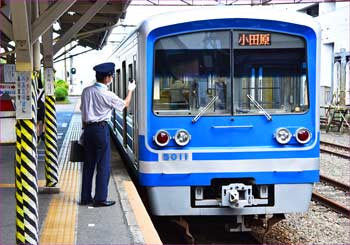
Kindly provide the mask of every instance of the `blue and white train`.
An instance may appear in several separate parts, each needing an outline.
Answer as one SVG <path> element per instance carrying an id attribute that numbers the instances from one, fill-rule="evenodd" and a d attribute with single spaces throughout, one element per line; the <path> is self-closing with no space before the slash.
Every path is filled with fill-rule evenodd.
<path id="1" fill-rule="evenodd" d="M 234 7 L 219 6 L 215 7 L 162 14 L 146 20 L 115 50 L 111 61 L 116 62 L 116 74 L 112 89 L 121 97 L 126 96 L 128 79 L 136 79 L 137 89 L 130 108 L 122 113 L 115 112 L 111 124 L 115 137 L 138 177 L 138 184 L 146 188 L 152 213 L 158 216 L 238 216 L 244 231 L 244 219 L 256 215 L 293 213 L 307 211 L 311 197 L 313 184 L 319 180 L 319 141 L 320 137 L 318 104 L 319 90 L 319 50 L 320 30 L 318 24 L 309 16 L 299 13 L 269 11 L 258 8 L 241 10 Z"/>

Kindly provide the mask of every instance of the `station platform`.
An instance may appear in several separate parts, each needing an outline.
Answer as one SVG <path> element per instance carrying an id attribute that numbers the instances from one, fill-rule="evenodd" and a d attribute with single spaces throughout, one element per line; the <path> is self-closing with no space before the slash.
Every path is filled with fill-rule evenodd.
<path id="1" fill-rule="evenodd" d="M 117 204 L 107 207 L 79 206 L 82 163 L 69 161 L 70 147 L 70 142 L 79 138 L 81 131 L 81 118 L 79 109 L 80 97 L 70 97 L 70 105 L 56 105 L 56 113 L 58 129 L 59 175 L 59 193 L 55 194 L 41 191 L 45 185 L 44 145 L 41 141 L 38 146 L 38 181 L 39 191 L 38 196 L 39 204 L 38 208 L 39 218 L 39 244 L 162 244 L 162 243 L 140 198 L 135 187 L 126 170 L 115 145 L 111 144 L 112 151 L 111 156 L 111 176 L 109 186 L 108 200 L 115 200 Z M 0 145 L 0 244 L 16 244 L 16 212 L 15 189 L 15 157 L 16 145 Z"/>

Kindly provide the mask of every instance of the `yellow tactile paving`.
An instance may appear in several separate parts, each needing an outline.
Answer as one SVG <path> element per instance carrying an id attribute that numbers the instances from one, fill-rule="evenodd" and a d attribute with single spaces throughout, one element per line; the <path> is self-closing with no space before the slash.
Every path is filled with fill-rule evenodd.
<path id="1" fill-rule="evenodd" d="M 133 210 L 136 220 L 139 226 L 144 237 L 145 243 L 146 244 L 163 244 L 160 239 L 157 232 L 156 232 L 152 222 L 147 214 L 147 212 L 144 207 L 141 200 L 137 194 L 137 191 L 135 187 L 132 183 L 131 181 L 123 181 L 124 187 L 128 197 L 129 201 L 130 204 Z"/>
<path id="2" fill-rule="evenodd" d="M 50 203 L 46 219 L 41 232 L 40 240 L 40 244 L 75 244 L 75 230 L 77 207 L 77 198 L 78 188 L 79 172 L 80 164 L 68 162 L 64 165 L 60 175 L 60 193 L 53 196 L 51 203 Z"/>
<path id="3" fill-rule="evenodd" d="M 15 184 L 1 183 L 0 186 L 0 188 L 15 188 Z"/>
<path id="4" fill-rule="evenodd" d="M 0 188 L 15 188 L 15 184 L 13 183 L 0 183 Z M 38 180 L 38 186 L 40 187 L 44 187 L 45 185 L 45 180 Z"/>
<path id="5" fill-rule="evenodd" d="M 73 115 L 70 128 L 68 129 L 67 134 L 60 153 L 59 161 L 62 166 L 59 177 L 60 193 L 53 196 L 53 197 L 49 206 L 47 215 L 40 234 L 40 244 L 75 244 L 76 239 L 75 230 L 77 215 L 77 208 L 78 186 L 80 175 L 80 163 L 75 162 L 73 163 L 68 161 L 70 145 L 69 142 L 72 138 L 78 136 L 74 134 L 80 134 L 81 123 L 80 120 L 80 116 Z M 79 111 L 79 102 L 75 107 L 74 112 Z"/>

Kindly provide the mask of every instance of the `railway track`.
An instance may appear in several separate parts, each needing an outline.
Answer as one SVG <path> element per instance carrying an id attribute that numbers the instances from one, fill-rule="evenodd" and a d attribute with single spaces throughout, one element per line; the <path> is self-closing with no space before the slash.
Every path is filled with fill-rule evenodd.
<path id="1" fill-rule="evenodd" d="M 188 225 L 187 229 L 176 222 L 170 218 L 158 218 L 154 217 L 153 221 L 156 228 L 160 237 L 164 244 L 261 244 L 261 241 L 250 232 L 227 232 L 224 225 L 220 221 L 217 217 L 213 219 L 214 218 L 202 218 L 198 219 L 194 218 L 186 217 L 186 222 Z"/>
<path id="2" fill-rule="evenodd" d="M 321 152 L 330 154 L 338 156 L 346 159 L 350 159 L 350 147 L 332 143 L 330 142 L 321 141 L 320 144 L 320 150 Z"/>
<path id="3" fill-rule="evenodd" d="M 331 198 L 323 193 L 320 193 L 320 191 L 313 191 L 312 195 L 312 199 L 317 202 L 318 202 L 327 207 L 337 212 L 338 212 L 347 217 L 350 218 L 350 209 L 346 206 L 338 201 Z M 346 193 L 350 193 L 350 186 L 348 185 L 328 177 L 323 175 L 320 175 L 320 181 L 327 185 L 334 187 L 343 191 Z"/>

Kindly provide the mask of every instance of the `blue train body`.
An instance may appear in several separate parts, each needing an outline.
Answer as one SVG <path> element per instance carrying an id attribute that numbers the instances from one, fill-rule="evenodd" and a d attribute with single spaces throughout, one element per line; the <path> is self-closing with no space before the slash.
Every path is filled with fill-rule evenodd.
<path id="1" fill-rule="evenodd" d="M 113 62 L 117 63 L 116 77 L 112 89 L 123 97 L 126 92 L 127 78 L 135 78 L 138 84 L 136 95 L 129 110 L 122 113 L 115 112 L 111 125 L 116 138 L 137 174 L 139 183 L 147 189 L 152 210 L 155 215 L 175 216 L 194 215 L 223 215 L 244 216 L 249 215 L 300 212 L 306 211 L 310 202 L 313 184 L 319 180 L 319 130 L 318 97 L 319 28 L 313 19 L 302 14 L 249 9 L 245 11 L 219 6 L 215 11 L 203 9 L 170 13 L 153 17 L 142 23 L 140 27 L 123 42 L 113 55 Z"/>

